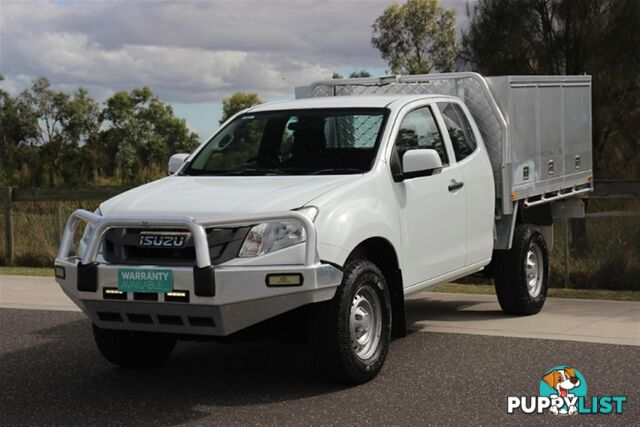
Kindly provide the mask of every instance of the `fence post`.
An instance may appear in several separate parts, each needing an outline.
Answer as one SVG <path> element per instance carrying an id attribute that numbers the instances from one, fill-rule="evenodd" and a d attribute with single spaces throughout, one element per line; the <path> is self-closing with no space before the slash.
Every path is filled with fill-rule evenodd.
<path id="1" fill-rule="evenodd" d="M 63 231 L 64 231 L 63 218 L 63 212 L 62 203 L 58 202 L 57 206 L 56 217 L 56 221 L 58 236 L 61 242 Z"/>
<path id="2" fill-rule="evenodd" d="M 6 265 L 13 265 L 14 259 L 14 248 L 13 225 L 12 201 L 13 195 L 12 187 L 4 187 L 4 214 L 5 236 L 5 261 Z"/>
<path id="3" fill-rule="evenodd" d="M 569 231 L 568 233 L 569 225 L 569 220 L 565 215 L 564 222 L 564 288 L 568 288 L 569 276 Z"/>
<path id="4" fill-rule="evenodd" d="M 586 226 L 586 218 L 572 218 L 571 221 L 572 249 L 573 248 L 575 254 L 579 256 L 583 256 L 587 253 L 588 247 L 588 240 Z"/>

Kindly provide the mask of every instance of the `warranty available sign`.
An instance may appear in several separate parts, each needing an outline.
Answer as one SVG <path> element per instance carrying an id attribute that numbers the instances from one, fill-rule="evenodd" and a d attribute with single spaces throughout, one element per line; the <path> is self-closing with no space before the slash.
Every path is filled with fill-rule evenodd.
<path id="1" fill-rule="evenodd" d="M 170 292 L 172 289 L 172 270 L 168 269 L 140 269 L 122 268 L 118 270 L 118 290 L 125 292 L 149 292 L 153 293 L 162 292 Z"/>
<path id="2" fill-rule="evenodd" d="M 540 381 L 540 396 L 508 396 L 507 401 L 507 412 L 511 414 L 518 412 L 529 414 L 548 412 L 553 415 L 602 414 L 623 414 L 623 408 L 628 399 L 623 395 L 611 395 L 587 396 L 587 384 L 583 375 L 575 368 L 568 366 L 557 366 L 545 372 Z"/>

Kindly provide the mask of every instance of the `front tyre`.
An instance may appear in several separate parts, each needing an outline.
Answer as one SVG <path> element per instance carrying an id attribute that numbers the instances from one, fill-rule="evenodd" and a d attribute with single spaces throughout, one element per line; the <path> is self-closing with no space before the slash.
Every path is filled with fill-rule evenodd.
<path id="1" fill-rule="evenodd" d="M 106 360 L 116 365 L 126 368 L 146 368 L 158 365 L 164 361 L 174 349 L 177 340 L 174 336 L 166 334 L 148 332 L 128 331 L 104 329 L 97 327 L 94 323 L 93 328 L 95 341 L 100 352 Z"/>
<path id="2" fill-rule="evenodd" d="M 517 225 L 514 233 L 512 249 L 505 251 L 496 251 L 495 280 L 495 287 L 499 303 L 504 313 L 516 315 L 530 315 L 538 313 L 542 308 L 546 299 L 549 282 L 549 258 L 548 249 L 541 231 L 537 226 L 530 224 Z"/>
<path id="3" fill-rule="evenodd" d="M 380 371 L 385 361 L 389 345 L 391 329 L 391 308 L 388 287 L 383 274 L 375 264 L 366 260 L 353 260 L 348 262 L 344 270 L 343 281 L 332 300 L 317 304 L 313 308 L 309 336 L 315 362 L 318 368 L 332 379 L 342 383 L 359 384 L 372 380 Z"/>

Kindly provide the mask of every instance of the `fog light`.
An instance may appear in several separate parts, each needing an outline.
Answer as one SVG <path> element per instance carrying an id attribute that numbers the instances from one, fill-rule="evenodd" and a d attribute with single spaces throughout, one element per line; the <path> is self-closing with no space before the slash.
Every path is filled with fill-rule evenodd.
<path id="1" fill-rule="evenodd" d="M 122 300 L 127 300 L 127 293 L 116 288 L 105 288 L 107 287 L 103 288 L 103 299 Z"/>
<path id="2" fill-rule="evenodd" d="M 184 297 L 188 294 L 186 292 L 178 291 L 172 291 L 174 292 L 169 292 L 165 295 L 172 297 Z"/>
<path id="3" fill-rule="evenodd" d="M 55 266 L 55 276 L 56 278 L 65 279 L 66 277 L 65 267 L 61 266 Z"/>
<path id="4" fill-rule="evenodd" d="M 177 302 L 188 303 L 189 301 L 189 292 L 187 291 L 183 291 L 175 290 L 164 294 L 164 301 L 167 302 Z"/>
<path id="5" fill-rule="evenodd" d="M 292 274 L 270 274 L 266 276 L 266 285 L 270 287 L 289 286 L 301 286 L 303 283 L 303 278 L 302 274 L 298 273 L 294 273 Z"/>

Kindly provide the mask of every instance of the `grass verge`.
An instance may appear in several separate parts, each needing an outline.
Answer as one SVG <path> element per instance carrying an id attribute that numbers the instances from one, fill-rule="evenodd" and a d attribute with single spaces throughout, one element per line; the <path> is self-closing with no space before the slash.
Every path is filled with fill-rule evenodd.
<path id="1" fill-rule="evenodd" d="M 54 269 L 46 267 L 16 267 L 0 266 L 0 275 L 9 275 L 32 276 L 54 276 Z"/>
<path id="2" fill-rule="evenodd" d="M 598 300 L 635 301 L 640 301 L 640 292 L 634 291 L 623 291 L 595 289 L 571 289 L 549 288 L 548 297 L 555 298 L 593 299 Z M 490 295 L 494 295 L 495 291 L 493 285 L 483 284 L 470 284 L 448 283 L 450 284 L 441 285 L 432 289 L 433 292 L 472 294 Z"/>
<path id="3" fill-rule="evenodd" d="M 568 289 L 550 288 L 548 296 L 554 298 L 567 298 L 586 299 L 607 300 L 630 301 L 640 301 L 640 292 L 634 291 L 623 291 L 601 290 Z M 493 285 L 489 284 L 450 283 L 432 289 L 431 292 L 491 295 L 495 294 Z M 37 267 L 12 267 L 0 266 L 0 275 L 54 276 L 54 272 L 53 268 Z"/>

